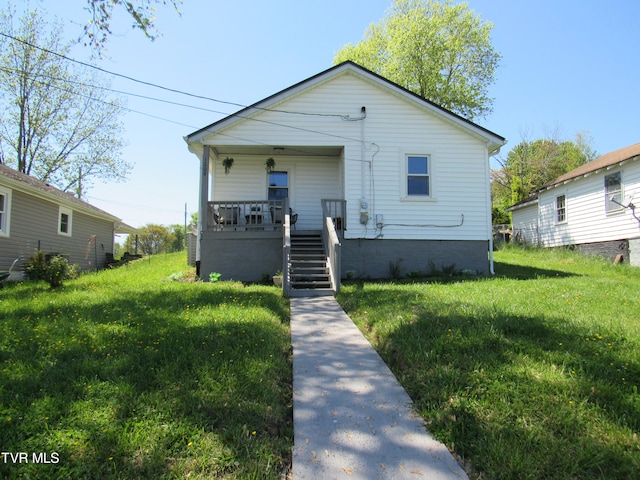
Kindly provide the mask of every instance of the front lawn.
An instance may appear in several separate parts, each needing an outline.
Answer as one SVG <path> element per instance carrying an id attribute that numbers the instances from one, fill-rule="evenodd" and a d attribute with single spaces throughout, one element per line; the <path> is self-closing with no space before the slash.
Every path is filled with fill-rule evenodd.
<path id="1" fill-rule="evenodd" d="M 241 478 L 277 479 L 289 463 L 293 436 L 291 405 L 291 375 L 288 303 L 274 286 L 245 286 L 240 283 L 190 283 L 179 281 L 183 275 L 192 275 L 184 256 L 176 254 L 141 260 L 115 270 L 87 274 L 54 291 L 45 282 L 8 285 L 0 291 L 0 449 L 0 478 L 182 479 Z"/>
<path id="2" fill-rule="evenodd" d="M 613 265 L 594 259 L 586 259 L 570 252 L 509 249 L 496 253 L 496 277 L 487 278 L 450 277 L 375 283 L 352 282 L 344 285 L 338 300 L 387 362 L 408 391 L 432 433 L 452 449 L 476 479 L 633 479 L 640 473 L 640 393 L 640 269 Z"/>

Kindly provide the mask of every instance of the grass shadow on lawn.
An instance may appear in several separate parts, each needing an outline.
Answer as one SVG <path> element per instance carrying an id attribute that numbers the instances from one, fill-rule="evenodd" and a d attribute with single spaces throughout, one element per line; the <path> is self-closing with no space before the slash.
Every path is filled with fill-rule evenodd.
<path id="1" fill-rule="evenodd" d="M 494 269 L 496 273 L 495 278 L 500 278 L 522 280 L 533 280 L 543 278 L 564 278 L 577 276 L 577 274 L 565 271 L 542 268 L 496 261 L 494 264 Z"/>
<path id="2" fill-rule="evenodd" d="M 0 443 L 6 452 L 58 452 L 60 463 L 49 465 L 0 463 L 0 476 L 7 478 L 26 476 L 62 478 L 276 478 L 289 459 L 292 442 L 290 349 L 286 302 L 273 290 L 244 291 L 240 288 L 198 284 L 186 286 L 169 284 L 152 290 L 119 293 L 107 299 L 81 295 L 84 287 L 70 284 L 58 292 L 39 292 L 35 285 L 35 294 L 51 295 L 49 301 L 31 305 L 25 302 L 8 316 L 0 314 L 3 333 L 12 335 L 0 355 L 0 416 Z M 26 290 L 7 288 L 2 294 L 22 299 Z M 65 301 L 67 295 L 82 298 L 68 305 Z"/>
<path id="3" fill-rule="evenodd" d="M 640 430 L 640 401 L 636 387 L 640 382 L 640 368 L 635 351 L 637 343 L 616 332 L 594 331 L 563 320 L 561 312 L 555 317 L 517 315 L 497 305 L 478 307 L 462 299 L 455 301 L 414 293 L 386 284 L 383 289 L 360 289 L 341 298 L 346 311 L 358 313 L 354 320 L 365 333 L 408 391 L 431 431 L 461 456 L 470 459 L 478 478 L 582 478 L 633 478 L 640 466 L 637 434 Z M 402 311 L 393 310 L 374 313 L 373 305 L 404 305 Z"/>

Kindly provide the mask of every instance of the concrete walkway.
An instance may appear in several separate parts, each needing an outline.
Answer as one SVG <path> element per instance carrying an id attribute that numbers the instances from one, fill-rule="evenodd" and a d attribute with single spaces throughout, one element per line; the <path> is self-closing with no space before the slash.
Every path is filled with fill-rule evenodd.
<path id="1" fill-rule="evenodd" d="M 421 419 L 412 412 L 411 400 L 386 365 L 333 297 L 313 297 L 309 298 L 291 298 L 291 331 L 293 347 L 293 387 L 294 443 L 292 469 L 293 480 L 364 479 L 418 479 L 443 480 L 468 478 L 444 445 L 434 440 L 426 430 Z"/>

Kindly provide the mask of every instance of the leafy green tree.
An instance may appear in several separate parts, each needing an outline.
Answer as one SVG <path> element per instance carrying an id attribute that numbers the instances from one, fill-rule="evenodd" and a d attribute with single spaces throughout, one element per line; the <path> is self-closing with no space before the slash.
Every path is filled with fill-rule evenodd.
<path id="1" fill-rule="evenodd" d="M 39 12 L 34 9 L 18 19 L 10 6 L 0 17 L 0 30 L 2 37 L 0 44 L 0 162 L 66 191 L 74 192 L 79 197 L 83 196 L 94 179 L 122 181 L 131 166 L 121 158 L 123 128 L 119 118 L 123 112 L 119 99 L 107 97 L 106 83 L 91 70 L 73 63 L 51 52 L 68 53 L 70 45 L 63 42 L 61 25 L 55 23 L 49 24 Z"/>
<path id="2" fill-rule="evenodd" d="M 490 35 L 493 24 L 484 21 L 470 9 L 467 3 L 454 4 L 451 0 L 394 0 L 391 8 L 380 22 L 369 27 L 363 39 L 357 44 L 347 44 L 339 50 L 334 59 L 334 63 L 351 60 L 376 73 L 441 106 L 470 119 L 485 116 L 491 112 L 493 101 L 488 95 L 500 57 L 491 44 Z"/>
<path id="3" fill-rule="evenodd" d="M 497 213 L 526 198 L 542 186 L 552 181 L 561 175 L 578 167 L 583 164 L 596 158 L 597 154 L 591 147 L 591 141 L 589 136 L 581 133 L 577 135 L 574 141 L 557 139 L 557 135 L 550 139 L 539 139 L 532 141 L 524 140 L 514 147 L 508 154 L 506 160 L 501 160 L 501 168 L 491 172 L 491 185 L 493 198 L 494 216 L 501 216 Z"/>
<path id="4" fill-rule="evenodd" d="M 171 232 L 168 227 L 156 224 L 148 224 L 140 228 L 139 227 L 140 233 L 138 236 L 139 248 L 144 254 L 148 255 L 157 254 L 163 252 L 170 252 L 172 244 L 174 240 Z"/>
<path id="5" fill-rule="evenodd" d="M 170 247 L 170 251 L 173 252 L 183 251 L 185 247 L 185 232 L 184 225 L 174 224 L 169 226 L 170 233 L 172 238 Z"/>
<path id="6" fill-rule="evenodd" d="M 182 0 L 138 0 L 134 2 L 127 0 L 86 0 L 86 9 L 90 15 L 90 19 L 84 27 L 85 34 L 89 40 L 89 45 L 99 50 L 104 47 L 111 32 L 111 21 L 115 11 L 125 11 L 132 19 L 132 28 L 142 31 L 147 38 L 154 40 L 159 34 L 155 24 L 155 6 L 160 5 L 164 6 L 171 5 L 178 14 Z"/>

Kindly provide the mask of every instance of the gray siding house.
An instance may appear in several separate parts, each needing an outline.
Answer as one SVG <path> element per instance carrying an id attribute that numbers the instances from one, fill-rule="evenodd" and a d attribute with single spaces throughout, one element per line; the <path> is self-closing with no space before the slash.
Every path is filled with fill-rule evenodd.
<path id="1" fill-rule="evenodd" d="M 222 278 L 255 281 L 282 270 L 284 293 L 299 293 L 320 286 L 327 294 L 338 290 L 341 278 L 381 278 L 454 265 L 457 269 L 485 273 L 492 270 L 490 242 L 492 238 L 489 177 L 489 159 L 506 143 L 504 138 L 426 100 L 376 74 L 348 61 L 322 72 L 184 137 L 189 149 L 200 160 L 200 196 L 197 259 L 201 277 L 206 280 L 211 272 L 221 272 Z"/>
<path id="2" fill-rule="evenodd" d="M 38 249 L 47 253 L 64 255 L 72 264 L 77 264 L 81 270 L 87 270 L 105 268 L 108 254 L 114 254 L 114 233 L 135 233 L 135 229 L 126 225 L 118 218 L 79 199 L 47 184 L 4 165 L 0 165 L 0 270 L 9 271 L 13 264 L 14 278 L 19 278 L 25 261 Z"/>

